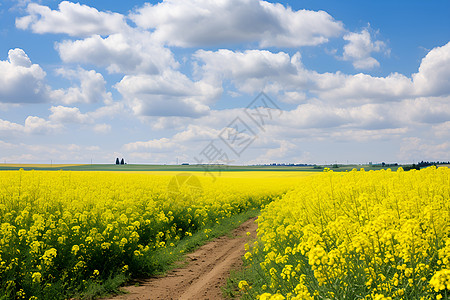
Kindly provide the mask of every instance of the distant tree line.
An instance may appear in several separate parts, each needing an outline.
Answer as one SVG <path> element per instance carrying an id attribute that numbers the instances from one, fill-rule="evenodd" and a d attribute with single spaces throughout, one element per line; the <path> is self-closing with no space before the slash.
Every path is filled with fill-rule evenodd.
<path id="1" fill-rule="evenodd" d="M 450 164 L 450 161 L 446 162 L 442 161 L 442 162 L 437 161 L 435 162 L 422 161 L 417 164 L 420 167 L 426 167 L 435 165 L 444 164 Z"/>
<path id="2" fill-rule="evenodd" d="M 115 164 L 117 165 L 121 164 L 119 165 L 124 165 L 125 163 L 124 158 L 122 158 L 119 162 L 119 158 L 116 158 L 116 160 Z"/>
<path id="3" fill-rule="evenodd" d="M 413 169 L 421 170 L 419 169 L 427 167 L 431 166 L 434 166 L 442 164 L 450 164 L 450 161 L 446 162 L 442 161 L 440 162 L 438 161 L 434 162 L 422 161 L 415 164 L 414 162 L 412 165 L 404 166 L 403 168 L 405 171 Z"/>

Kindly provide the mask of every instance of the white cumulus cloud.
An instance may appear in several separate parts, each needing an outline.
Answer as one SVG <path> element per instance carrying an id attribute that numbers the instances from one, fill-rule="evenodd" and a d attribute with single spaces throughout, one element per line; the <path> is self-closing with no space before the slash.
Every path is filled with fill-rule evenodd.
<path id="1" fill-rule="evenodd" d="M 352 32 L 347 34 L 343 37 L 348 43 L 344 47 L 343 59 L 353 61 L 353 66 L 357 69 L 372 69 L 379 66 L 379 62 L 370 55 L 375 52 L 380 52 L 386 49 L 386 44 L 382 41 L 378 40 L 374 42 L 368 29 L 364 29 L 360 32 Z"/>
<path id="2" fill-rule="evenodd" d="M 36 116 L 28 116 L 25 120 L 23 125 L 5 120 L 0 119 L 0 135 L 9 136 L 19 134 L 45 134 L 54 132 L 62 127 L 61 125 L 52 122 Z"/>
<path id="3" fill-rule="evenodd" d="M 168 70 L 159 75 L 138 75 L 126 76 L 115 86 L 136 115 L 143 116 L 180 116 L 197 117 L 208 113 L 210 109 L 208 105 L 218 98 L 222 92 L 222 89 L 203 81 L 193 81 L 183 74 L 173 70 Z"/>
<path id="4" fill-rule="evenodd" d="M 447 141 L 443 142 L 430 142 L 419 137 L 407 137 L 402 139 L 402 143 L 399 151 L 398 156 L 401 159 L 407 159 L 414 160 L 420 158 L 421 160 L 430 161 L 442 160 L 446 161 L 450 160 L 450 142 Z"/>
<path id="5" fill-rule="evenodd" d="M 27 55 L 22 49 L 17 48 L 9 50 L 8 55 L 8 59 L 4 61 L 0 60 L 0 102 L 9 103 L 31 103 L 44 102 L 48 100 L 49 87 L 45 83 L 46 74 L 38 64 L 33 64 Z"/>
<path id="6" fill-rule="evenodd" d="M 106 67 L 110 73 L 120 73 L 133 74 L 137 73 L 156 74 L 161 72 L 167 68 L 176 68 L 178 64 L 173 57 L 172 52 L 168 49 L 155 42 L 151 34 L 147 32 L 142 32 L 135 30 L 130 30 L 126 33 L 116 33 L 104 38 L 98 35 L 94 35 L 84 39 L 72 41 L 73 40 L 66 40 L 55 45 L 62 60 L 68 63 L 79 63 L 90 64 L 102 67 Z"/>
<path id="7" fill-rule="evenodd" d="M 257 50 L 235 51 L 223 49 L 215 51 L 209 51 L 199 50 L 193 55 L 198 62 L 196 69 L 197 76 L 207 78 L 210 80 L 217 80 L 222 81 L 227 79 L 231 80 L 238 89 L 246 93 L 254 93 L 262 90 L 271 84 L 277 83 L 287 85 L 292 81 L 290 78 L 297 75 L 302 72 L 302 66 L 300 60 L 300 54 L 297 53 L 291 57 L 287 53 L 283 52 L 274 53 L 266 50 Z M 300 88 L 298 81 L 295 87 Z"/>
<path id="8" fill-rule="evenodd" d="M 257 50 L 235 51 L 222 49 L 215 51 L 198 50 L 194 55 L 196 62 L 195 73 L 197 77 L 215 81 L 222 84 L 227 80 L 231 81 L 238 90 L 245 93 L 255 93 L 262 90 L 279 95 L 288 102 L 303 102 L 307 100 L 306 93 L 321 100 L 337 106 L 352 106 L 373 103 L 390 103 L 414 98 L 427 97 L 446 96 L 450 94 L 450 42 L 444 46 L 432 49 L 422 60 L 417 72 L 409 77 L 399 73 L 392 73 L 386 76 L 378 77 L 363 73 L 352 75 L 340 72 L 332 73 L 328 72 L 322 73 L 305 68 L 301 61 L 301 55 L 297 53 L 291 56 L 284 52 L 275 53 L 265 50 Z"/>
<path id="9" fill-rule="evenodd" d="M 89 6 L 67 1 L 62 1 L 58 6 L 58 10 L 53 10 L 46 6 L 40 5 L 36 3 L 29 3 L 26 9 L 28 15 L 16 19 L 16 26 L 21 29 L 26 29 L 30 28 L 33 32 L 41 34 L 48 33 L 63 33 L 72 36 L 89 36 L 94 34 L 105 35 L 124 30 L 127 26 L 123 15 L 117 13 L 107 12 L 101 12 L 94 8 Z"/>
<path id="10" fill-rule="evenodd" d="M 93 120 L 86 114 L 81 113 L 79 109 L 76 107 L 53 106 L 52 106 L 50 109 L 51 113 L 49 119 L 54 122 L 59 123 L 78 123 L 80 124 L 91 123 Z"/>
<path id="11" fill-rule="evenodd" d="M 61 68 L 57 70 L 58 74 L 68 79 L 76 80 L 80 82 L 80 85 L 64 89 L 60 89 L 52 91 L 52 99 L 56 102 L 67 104 L 82 103 L 92 103 L 99 102 L 112 103 L 112 97 L 111 93 L 106 91 L 106 82 L 102 75 L 94 70 L 85 70 L 81 68 L 74 70 Z"/>
<path id="12" fill-rule="evenodd" d="M 133 21 L 140 27 L 153 30 L 156 38 L 169 45 L 186 47 L 220 45 L 238 43 L 245 43 L 256 42 L 262 47 L 294 47 L 316 45 L 327 42 L 329 38 L 339 36 L 343 31 L 343 24 L 335 20 L 327 13 L 322 11 L 299 10 L 295 11 L 278 3 L 273 3 L 257 0 L 225 0 L 219 1 L 197 0 L 190 1 L 178 0 L 166 0 L 154 5 L 148 3 L 130 16 Z"/>
<path id="13" fill-rule="evenodd" d="M 434 48 L 423 58 L 419 68 L 419 73 L 413 74 L 413 78 L 417 94 L 422 95 L 440 96 L 450 94 L 450 42 L 443 46 Z"/>

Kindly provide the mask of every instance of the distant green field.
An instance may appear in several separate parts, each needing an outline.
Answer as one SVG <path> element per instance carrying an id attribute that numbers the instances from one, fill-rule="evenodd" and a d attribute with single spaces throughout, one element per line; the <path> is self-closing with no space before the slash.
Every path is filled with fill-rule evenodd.
<path id="1" fill-rule="evenodd" d="M 313 167 L 265 166 L 218 166 L 196 165 L 159 165 L 137 164 L 116 165 L 114 164 L 101 164 L 69 165 L 58 165 L 54 166 L 46 165 L 21 165 L 17 164 L 11 165 L 5 164 L 7 165 L 0 165 L 0 170 L 18 170 L 21 168 L 25 170 L 61 170 L 84 171 L 126 171 L 130 172 L 137 171 L 198 171 L 203 172 L 207 170 L 216 171 L 322 171 L 322 169 L 314 169 Z"/>
<path id="2" fill-rule="evenodd" d="M 138 164 L 130 164 L 122 165 L 108 164 L 62 165 L 35 164 L 31 165 L 9 164 L 0 165 L 0 170 L 18 170 L 21 168 L 25 170 L 60 170 L 83 171 L 124 171 L 131 172 L 136 171 L 140 172 L 145 171 L 173 171 L 186 172 L 195 171 L 204 172 L 208 170 L 213 171 L 219 171 L 223 172 L 232 171 L 240 172 L 245 171 L 292 171 L 321 172 L 324 166 L 320 166 L 316 167 L 310 166 L 303 167 L 299 166 L 220 166 L 192 165 L 160 165 Z M 335 171 L 343 171 L 363 168 L 366 170 L 378 170 L 384 168 L 380 166 L 356 165 L 341 165 L 337 168 L 330 168 Z M 394 167 L 389 167 L 394 171 L 398 169 L 398 166 Z"/>

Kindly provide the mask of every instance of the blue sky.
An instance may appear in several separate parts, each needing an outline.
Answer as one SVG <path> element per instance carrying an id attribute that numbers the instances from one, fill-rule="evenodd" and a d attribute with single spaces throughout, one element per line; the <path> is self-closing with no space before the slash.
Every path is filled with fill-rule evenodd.
<path id="1" fill-rule="evenodd" d="M 419 160 L 450 160 L 450 3 L 446 1 L 326 1 L 316 0 L 294 1 L 225 0 L 219 1 L 193 0 L 151 1 L 53 1 L 5 0 L 0 3 L 0 161 L 10 163 L 88 163 L 110 163 L 120 156 L 130 163 L 156 163 L 197 162 L 244 164 L 273 163 L 320 163 L 412 162 Z M 265 113 L 264 125 L 250 118 Z M 265 92 L 250 108 L 245 109 L 261 92 Z"/>

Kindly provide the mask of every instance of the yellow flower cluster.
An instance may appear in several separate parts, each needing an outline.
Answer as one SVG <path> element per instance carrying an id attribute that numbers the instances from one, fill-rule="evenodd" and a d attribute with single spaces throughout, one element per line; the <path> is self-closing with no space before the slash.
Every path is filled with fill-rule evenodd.
<path id="1" fill-rule="evenodd" d="M 447 296 L 448 293 L 450 297 L 450 270 L 448 269 L 444 269 L 439 271 L 434 274 L 430 281 L 431 286 L 433 287 L 435 292 L 439 293 L 437 297 L 437 299 L 441 299 L 442 298 L 442 294 L 440 293 L 444 293 Z"/>
<path id="2" fill-rule="evenodd" d="M 37 299 L 55 299 L 56 285 L 64 291 L 78 289 L 88 280 L 105 280 L 122 272 L 130 274 L 153 272 L 152 253 L 166 250 L 170 254 L 179 240 L 201 230 L 207 236 L 211 230 L 205 228 L 246 210 L 263 206 L 285 193 L 295 179 L 251 178 L 219 178 L 215 181 L 206 176 L 199 176 L 195 186 L 184 184 L 171 189 L 169 184 L 175 174 L 156 175 L 145 173 L 46 171 L 20 171 L 0 172 L 0 292 L 7 299 L 21 298 L 28 299 L 33 296 Z"/>
<path id="3" fill-rule="evenodd" d="M 253 294 L 246 293 L 249 298 L 270 299 L 354 299 L 440 299 L 450 294 L 450 169 L 430 167 L 419 171 L 413 170 L 406 172 L 400 168 L 396 173 L 390 170 L 370 171 L 333 172 L 328 170 L 320 175 L 304 178 L 298 186 L 280 199 L 269 204 L 258 219 L 258 232 L 259 244 L 248 250 L 247 263 L 256 269 L 255 274 L 259 279 L 250 284 Z"/>

